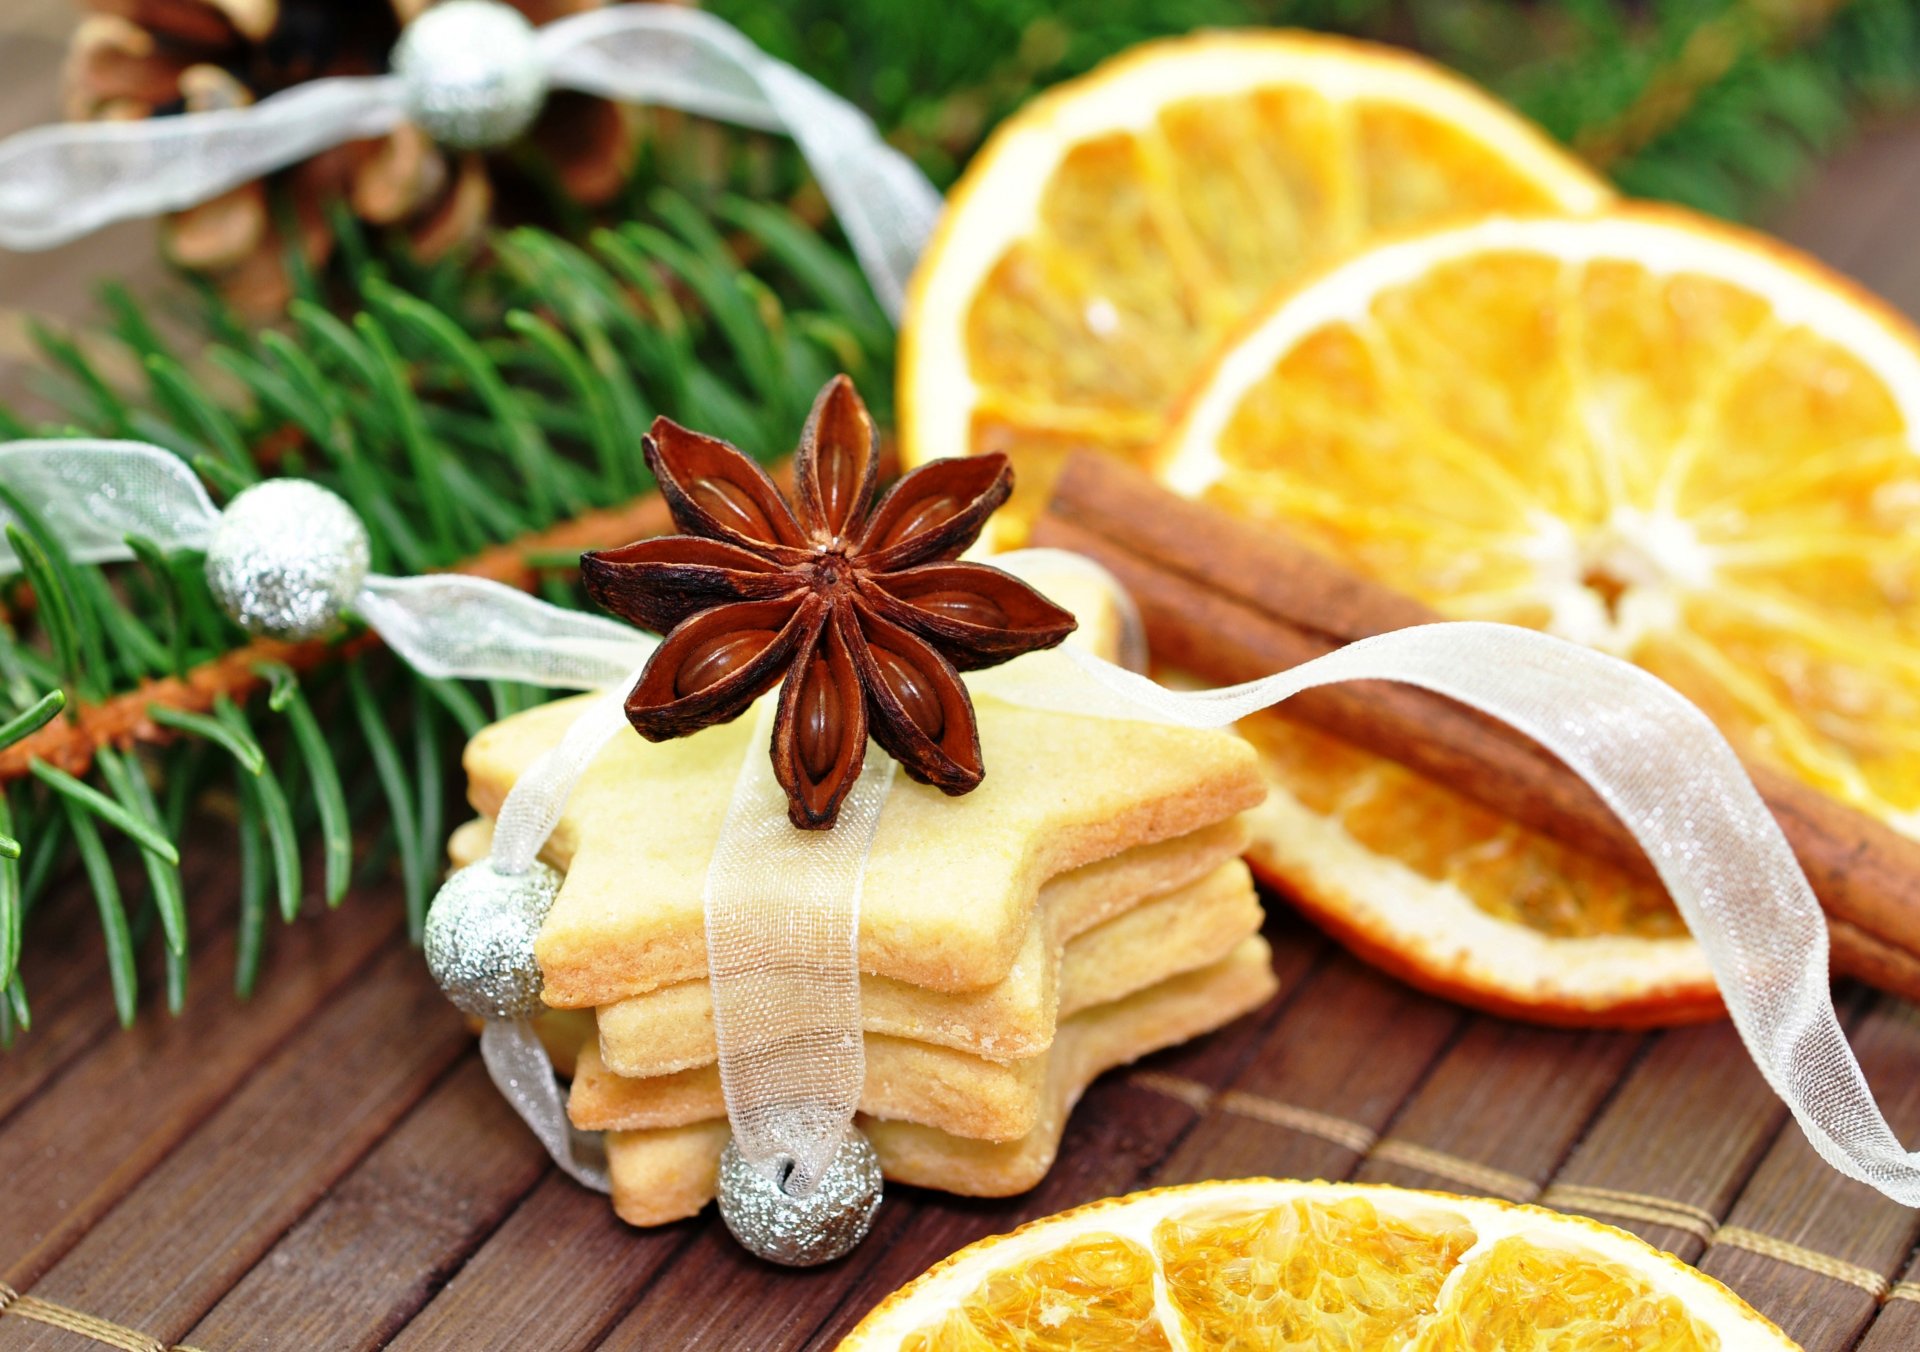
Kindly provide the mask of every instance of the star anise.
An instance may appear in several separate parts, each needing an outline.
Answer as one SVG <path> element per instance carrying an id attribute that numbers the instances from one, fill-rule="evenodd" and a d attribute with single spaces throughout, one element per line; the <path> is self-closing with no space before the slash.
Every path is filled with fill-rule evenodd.
<path id="1" fill-rule="evenodd" d="M 735 447 L 660 418 L 644 442 L 644 452 L 681 534 L 584 555 L 581 571 L 595 602 L 632 623 L 666 634 L 625 705 L 630 723 L 648 740 L 674 739 L 734 718 L 782 681 L 771 757 L 796 827 L 828 829 L 861 769 L 869 735 L 915 779 L 957 796 L 977 787 L 985 773 L 974 710 L 960 674 L 1060 643 L 1076 626 L 1073 617 L 1006 571 L 957 559 L 1011 492 L 1012 474 L 1004 455 L 941 460 L 908 473 L 874 506 L 878 458 L 874 426 L 850 379 L 840 375 L 818 395 L 797 448 L 793 507 L 762 468 Z"/>

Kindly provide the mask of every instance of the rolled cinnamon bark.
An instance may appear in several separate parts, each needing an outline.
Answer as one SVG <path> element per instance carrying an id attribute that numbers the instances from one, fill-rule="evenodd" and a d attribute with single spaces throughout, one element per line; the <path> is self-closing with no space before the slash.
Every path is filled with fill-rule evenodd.
<path id="1" fill-rule="evenodd" d="M 1211 680 L 1236 683 L 1282 670 L 1363 637 L 1443 618 L 1422 604 L 1347 569 L 1267 524 L 1256 527 L 1167 491 L 1143 474 L 1109 457 L 1083 453 L 1069 460 L 1033 542 L 1076 550 L 1107 566 L 1135 596 L 1157 658 Z M 1643 878 L 1653 878 L 1652 867 L 1624 825 L 1585 783 L 1536 743 L 1498 722 L 1447 699 L 1411 687 L 1372 682 L 1344 684 L 1301 693 L 1275 710 L 1395 761 L 1563 844 L 1606 859 Z M 1920 843 L 1774 769 L 1747 761 L 1748 770 L 1798 858 L 1829 918 L 1834 970 L 1920 1000 Z"/>

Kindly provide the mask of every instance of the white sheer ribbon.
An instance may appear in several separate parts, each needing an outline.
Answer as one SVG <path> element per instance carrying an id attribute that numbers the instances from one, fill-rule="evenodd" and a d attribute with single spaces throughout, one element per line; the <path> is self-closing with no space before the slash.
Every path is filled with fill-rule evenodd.
<path id="1" fill-rule="evenodd" d="M 1905 1150 L 1880 1112 L 1830 1002 L 1825 918 L 1785 840 L 1724 739 L 1701 712 L 1651 674 L 1606 655 L 1533 631 L 1483 623 L 1445 623 L 1380 635 L 1265 679 L 1211 691 L 1177 692 L 1072 648 L 1034 655 L 967 678 L 976 696 L 1074 715 L 1223 727 L 1311 687 L 1346 680 L 1388 679 L 1431 689 L 1514 725 L 1566 762 L 1617 812 L 1639 840 L 1706 955 L 1735 1025 L 1760 1071 L 1829 1163 L 1907 1205 L 1920 1205 L 1920 1156 Z M 832 1152 L 857 1102 L 860 1077 L 857 941 L 859 889 L 875 823 L 894 775 L 877 748 L 834 833 L 800 833 L 789 827 L 758 729 L 749 746 L 709 872 L 706 894 L 723 1082 L 744 1153 L 771 1171 L 790 1161 L 795 1188 L 804 1188 Z M 423 670 L 447 677 L 488 677 L 564 687 L 612 685 L 516 786 L 502 810 L 494 857 L 508 872 L 526 868 L 547 839 L 579 775 L 624 723 L 619 704 L 655 642 L 640 633 L 478 579 L 442 576 L 416 579 L 369 578 L 357 604 L 385 640 Z M 0 484 L 91 561 L 131 558 L 113 534 L 135 529 L 166 549 L 203 547 L 218 517 L 193 475 L 169 452 L 135 443 L 43 441 L 0 446 Z M 571 1142 L 559 1096 L 501 1086 L 546 1142 Z M 518 1052 L 489 1055 L 497 1075 L 525 1077 L 525 1037 Z M 1006 560 L 1032 576 L 1031 555 Z"/>
<path id="2" fill-rule="evenodd" d="M 489 1019 L 480 1036 L 481 1056 L 495 1087 L 539 1139 L 556 1165 L 584 1186 L 603 1193 L 610 1191 L 603 1134 L 574 1129 L 566 1112 L 565 1099 L 546 1048 L 531 1019 Z"/>
<path id="3" fill-rule="evenodd" d="M 220 515 L 190 467 L 177 455 L 146 443 L 108 440 L 22 440 L 0 446 L 0 483 L 61 542 L 70 557 L 86 564 L 131 559 L 127 536 L 142 537 L 168 550 L 205 548 Z M 0 577 L 18 570 L 19 563 L 9 543 L 0 534 Z M 0 526 L 17 523 L 13 509 L 0 503 Z"/>
<path id="4" fill-rule="evenodd" d="M 728 23 L 704 12 L 667 5 L 623 5 L 561 19 L 538 30 L 534 41 L 552 88 L 584 91 L 627 102 L 671 107 L 793 136 L 838 217 L 883 306 L 898 317 L 912 266 L 940 211 L 940 195 L 910 161 L 883 141 L 864 114 L 799 71 L 763 53 Z M 55 247 L 109 223 L 185 208 L 341 143 L 384 135 L 404 121 L 409 100 L 404 76 L 390 75 L 315 80 L 242 108 L 120 122 L 62 124 L 34 129 L 0 142 L 0 245 L 19 250 Z"/>
<path id="5" fill-rule="evenodd" d="M 453 573 L 403 578 L 369 576 L 352 608 L 415 669 L 430 677 L 516 681 L 552 688 L 593 689 L 611 685 L 643 663 L 655 644 L 626 625 L 593 614 L 555 607 L 505 584 Z"/>
<path id="6" fill-rule="evenodd" d="M 495 870 L 506 875 L 519 875 L 532 866 L 558 823 L 573 787 L 605 746 L 628 726 L 624 711 L 624 698 L 638 678 L 638 668 L 594 701 L 569 727 L 560 742 L 537 757 L 516 781 L 496 818 L 490 853 Z"/>
<path id="7" fill-rule="evenodd" d="M 882 304 L 897 320 L 914 265 L 943 207 L 940 194 L 912 162 L 882 139 L 871 121 L 851 104 L 796 69 L 764 53 L 729 24 L 699 10 L 666 5 L 614 6 L 562 20 L 540 29 L 539 40 L 555 84 L 630 103 L 663 105 L 791 136 L 801 150 Z"/>
<path id="8" fill-rule="evenodd" d="M 838 822 L 831 831 L 802 831 L 789 824 L 786 799 L 766 755 L 776 703 L 763 699 L 707 873 L 704 894 L 706 945 L 723 1093 L 735 1145 L 747 1161 L 796 1196 L 809 1196 L 835 1155 L 857 1109 L 866 1078 L 858 954 L 859 909 L 866 863 L 896 768 L 890 758 L 871 744 L 860 777 L 841 805 Z"/>
<path id="9" fill-rule="evenodd" d="M 0 143 L 0 245 L 19 251 L 56 247 L 111 223 L 186 208 L 342 143 L 379 136 L 393 129 L 404 118 L 404 88 L 397 77 L 334 77 L 298 86 L 244 107 L 134 121 L 56 124 L 19 133 Z"/>

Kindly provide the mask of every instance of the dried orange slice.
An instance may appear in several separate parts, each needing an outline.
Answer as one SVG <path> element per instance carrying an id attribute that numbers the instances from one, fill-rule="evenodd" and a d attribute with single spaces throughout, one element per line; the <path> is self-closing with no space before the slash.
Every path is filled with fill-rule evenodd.
<path id="1" fill-rule="evenodd" d="M 1274 715 L 1261 715 L 1239 725 L 1260 754 L 1271 792 L 1249 815 L 1249 862 L 1258 877 L 1288 895 L 1298 909 L 1360 957 L 1417 987 L 1501 1015 L 1543 1024 L 1624 1028 L 1668 1026 L 1718 1017 L 1724 1012 L 1708 962 L 1661 887 L 1526 829 L 1395 763 Z"/>
<path id="2" fill-rule="evenodd" d="M 963 1249 L 884 1301 L 840 1344 L 840 1352 L 1174 1352 L 1220 1352 L 1233 1347 L 1410 1352 L 1785 1352 L 1798 1346 L 1722 1284 L 1619 1229 L 1536 1207 L 1373 1185 L 1248 1179 L 1159 1189 L 1077 1208 Z"/>
<path id="3" fill-rule="evenodd" d="M 1157 468 L 1171 485 L 1269 521 L 1450 615 L 1533 625 L 1642 663 L 1701 705 L 1741 750 L 1912 833 L 1920 826 L 1920 332 L 1839 278 L 1774 242 L 1675 210 L 1631 206 L 1580 219 L 1492 219 L 1383 244 L 1316 277 L 1253 316 L 1191 391 Z M 1652 892 L 1464 805 L 1442 788 L 1289 731 L 1271 730 L 1268 766 L 1285 791 L 1255 861 L 1340 934 L 1419 984 L 1498 1009 L 1565 1021 L 1643 1023 L 1710 1009 L 1703 965 Z"/>
<path id="4" fill-rule="evenodd" d="M 906 463 L 995 449 L 1014 455 L 1019 489 L 1000 543 L 1014 543 L 1044 497 L 1059 456 L 1084 446 L 1139 453 L 1161 439 L 1172 403 L 1221 336 L 1277 285 L 1387 233 L 1497 211 L 1591 210 L 1610 199 L 1603 184 L 1518 116 L 1457 77 L 1389 48 L 1329 37 L 1282 32 L 1225 32 L 1147 43 L 1034 101 L 996 130 L 966 171 L 915 274 L 899 363 L 900 448 Z"/>

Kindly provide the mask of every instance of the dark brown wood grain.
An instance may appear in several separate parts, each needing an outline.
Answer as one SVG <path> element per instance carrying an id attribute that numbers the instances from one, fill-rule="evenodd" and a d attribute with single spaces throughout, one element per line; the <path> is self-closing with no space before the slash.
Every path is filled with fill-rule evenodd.
<path id="1" fill-rule="evenodd" d="M 68 891 L 34 918 L 34 939 L 22 957 L 22 978 L 37 1007 L 33 1026 L 4 1057 L 4 1074 L 0 1074 L 0 1130 L 8 1117 L 78 1056 L 115 1026 L 104 947 L 96 941 L 98 930 L 97 914 L 76 891 Z"/>
<path id="2" fill-rule="evenodd" d="M 542 1178 L 550 1166 L 536 1139 L 522 1130 L 476 1054 L 468 1054 L 451 1073 L 195 1324 L 183 1341 L 204 1348 L 241 1348 L 270 1328 L 277 1345 L 342 1352 L 383 1347 Z M 316 1289 L 331 1293 L 325 1306 L 312 1300 Z"/>
<path id="3" fill-rule="evenodd" d="M 1790 1125 L 1780 1133 L 1728 1214 L 1726 1223 L 1850 1263 L 1889 1281 L 1903 1270 L 1920 1234 L 1920 1215 L 1862 1184 L 1837 1177 L 1797 1128 Z M 1709 1246 L 1698 1265 L 1757 1303 L 1809 1352 L 1840 1352 L 1854 1345 L 1879 1311 L 1878 1295 L 1848 1282 L 1720 1240 Z M 1920 1012 L 1905 1002 L 1880 999 L 1852 1032 L 1855 1049 L 1893 1129 L 1909 1141 L 1920 1131 Z"/>
<path id="4" fill-rule="evenodd" d="M 168 1343 L 177 1340 L 240 1279 L 342 1174 L 402 1117 L 468 1044 L 469 1035 L 410 950 L 392 949 L 276 1049 L 260 1054 L 223 1101 L 30 1286 L 32 1294 L 142 1329 Z M 44 1341 L 29 1337 L 20 1348 L 39 1348 Z M 163 1250 L 154 1246 L 159 1233 L 168 1236 Z"/>
<path id="5" fill-rule="evenodd" d="M 1352 1176 L 1362 1181 L 1506 1195 L 1512 1200 L 1529 1201 L 1545 1186 L 1643 1042 L 1633 1034 L 1528 1028 L 1480 1016 L 1433 1066 L 1424 1083 L 1406 1100 L 1380 1145 Z M 1410 1158 L 1395 1158 L 1394 1147 L 1405 1144 L 1439 1157 L 1429 1162 L 1409 1151 Z M 1517 1186 L 1496 1186 L 1497 1175 L 1511 1175 Z M 1494 1171 L 1484 1179 L 1476 1170 Z M 1457 1159 L 1466 1169 L 1449 1167 Z"/>
<path id="6" fill-rule="evenodd" d="M 586 1349 L 594 1346 L 677 1252 L 693 1241 L 704 1222 L 691 1222 L 638 1232 L 617 1221 L 605 1197 L 589 1192 L 556 1171 L 551 1172 L 391 1343 L 396 1352 L 440 1352 L 444 1349 Z"/>
<path id="7" fill-rule="evenodd" d="M 1416 993 L 1335 952 L 1298 984 L 1294 998 L 1261 1033 L 1251 1054 L 1198 1125 L 1152 1177 L 1157 1185 L 1215 1177 L 1270 1176 L 1344 1178 L 1365 1152 L 1311 1131 L 1284 1125 L 1261 1113 L 1263 1103 L 1304 1110 L 1379 1134 L 1463 1025 L 1465 1016 L 1456 1009 Z"/>
<path id="8" fill-rule="evenodd" d="M 1731 1026 L 1723 1023 L 1671 1031 L 1653 1038 L 1646 1054 L 1629 1070 L 1540 1200 L 1547 1205 L 1584 1213 L 1641 1235 L 1655 1245 L 1693 1261 L 1706 1246 L 1699 1229 L 1721 1221 L 1787 1117 L 1785 1108 L 1761 1079 Z M 1660 1206 L 1635 1203 L 1636 1198 L 1675 1206 L 1682 1224 L 1667 1224 L 1633 1212 L 1662 1210 Z M 1579 1201 L 1559 1196 L 1557 1189 L 1587 1189 Z M 1611 1206 L 1591 1195 L 1595 1189 L 1614 1196 Z"/>
<path id="9" fill-rule="evenodd" d="M 10 1053 L 0 1053 L 0 1123 L 90 1048 L 114 1033 L 116 1022 L 104 946 L 99 940 L 98 911 L 80 888 L 58 888 L 33 917 L 35 938 L 22 957 L 22 975 L 35 1006 L 34 1026 Z M 230 877 L 222 851 L 199 851 L 183 859 L 183 890 L 187 901 L 189 933 L 195 946 L 212 941 L 234 921 Z M 141 970 L 144 1013 L 156 1010 L 165 982 L 158 955 L 149 945 Z M 196 977 L 227 990 L 228 976 L 202 967 Z M 204 821 L 197 829 L 214 832 L 222 828 Z"/>
<path id="10" fill-rule="evenodd" d="M 392 891 L 357 893 L 337 912 L 273 932 L 257 998 L 237 1006 L 229 986 L 233 958 L 230 934 L 199 949 L 188 1004 L 177 1020 L 149 1008 L 135 1029 L 103 1038 L 20 1109 L 0 1133 L 0 1178 L 7 1179 L 7 1204 L 0 1212 L 0 1277 L 25 1290 L 182 1142 L 213 1108 L 256 1075 L 262 1062 L 327 1004 L 343 983 L 402 932 L 402 912 Z"/>
<path id="11" fill-rule="evenodd" d="M 1859 1345 L 1858 1352 L 1906 1352 L 1920 1346 L 1920 1254 L 1916 1254 L 1901 1275 L 1900 1283 L 1875 1319 L 1868 1333 Z"/>

